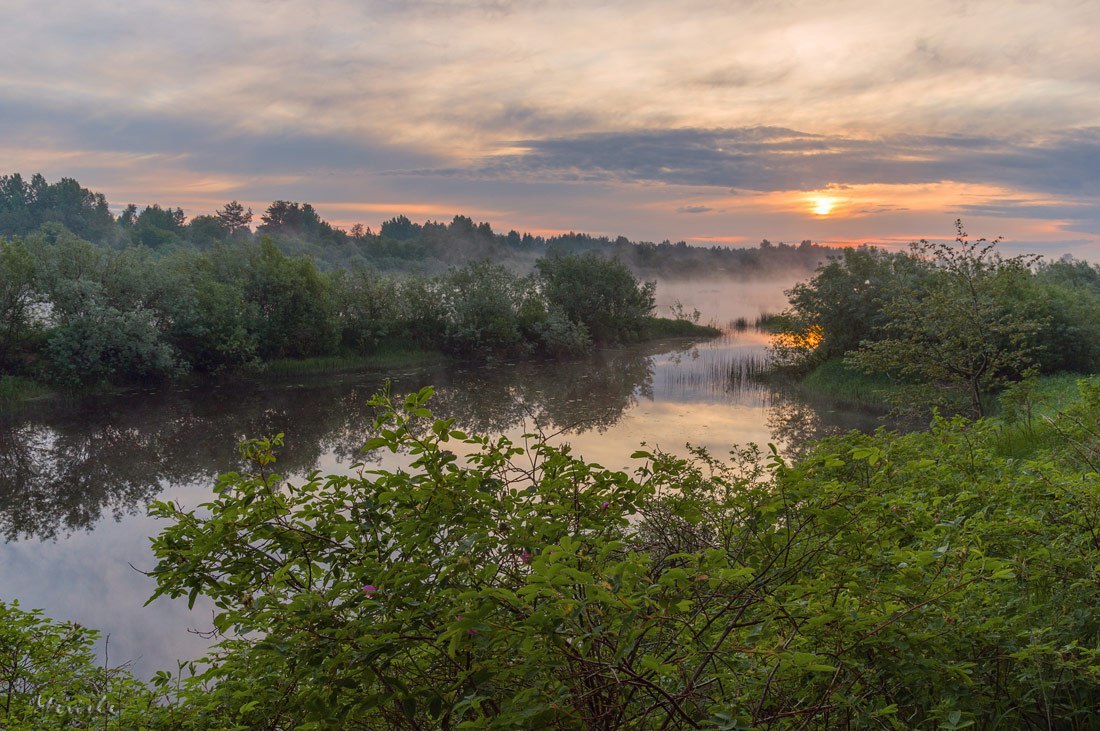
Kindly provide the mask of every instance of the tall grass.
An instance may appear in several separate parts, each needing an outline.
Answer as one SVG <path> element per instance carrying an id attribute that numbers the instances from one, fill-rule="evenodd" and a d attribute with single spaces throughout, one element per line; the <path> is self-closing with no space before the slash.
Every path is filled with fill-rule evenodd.
<path id="1" fill-rule="evenodd" d="M 763 312 L 758 315 L 753 324 L 758 329 L 767 332 L 776 333 L 781 331 L 790 324 L 790 320 L 789 316 L 778 313 Z"/>
<path id="2" fill-rule="evenodd" d="M 5 375 L 0 377 L 0 406 L 13 404 L 42 396 L 49 393 L 49 389 L 31 380 L 22 377 Z"/>
<path id="3" fill-rule="evenodd" d="M 362 370 L 401 368 L 437 363 L 446 360 L 446 356 L 438 351 L 409 348 L 388 350 L 366 356 L 354 354 L 348 355 L 337 355 L 298 359 L 276 359 L 268 361 L 262 366 L 261 372 L 266 375 L 278 377 L 352 372 Z"/>
<path id="4" fill-rule="evenodd" d="M 883 406 L 889 401 L 889 397 L 898 391 L 899 386 L 882 375 L 869 375 L 838 360 L 831 360 L 822 364 L 808 374 L 800 383 L 801 387 L 814 395 L 832 399 L 836 401 L 868 406 Z"/>
<path id="5" fill-rule="evenodd" d="M 1008 410 L 1001 398 L 997 400 L 992 411 L 999 422 L 998 437 L 993 445 L 995 452 L 1002 456 L 1024 459 L 1044 449 L 1052 449 L 1065 446 L 1065 437 L 1053 426 L 1052 418 L 1062 410 L 1079 400 L 1079 380 L 1098 377 L 1078 374 L 1061 373 L 1039 377 L 1031 391 L 1029 413 L 1020 413 L 1020 409 Z"/>

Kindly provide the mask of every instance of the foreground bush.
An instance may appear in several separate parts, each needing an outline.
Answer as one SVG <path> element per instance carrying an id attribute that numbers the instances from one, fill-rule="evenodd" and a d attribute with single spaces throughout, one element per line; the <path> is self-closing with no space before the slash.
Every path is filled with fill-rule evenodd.
<path id="1" fill-rule="evenodd" d="M 93 648 L 99 637 L 98 633 L 76 624 L 49 620 L 36 611 L 22 610 L 17 601 L 11 604 L 0 601 L 0 728 L 10 731 L 40 731 L 48 729 L 84 728 L 121 729 L 170 728 L 183 720 L 174 707 L 131 676 L 126 668 L 106 668 L 95 663 Z"/>
<path id="2" fill-rule="evenodd" d="M 213 597 L 223 639 L 185 696 L 198 728 L 834 728 L 1091 727 L 1100 687 L 1100 501 L 1095 468 L 1100 388 L 1088 384 L 1082 404 L 1049 425 L 1063 438 L 1059 451 L 1022 461 L 997 456 L 998 425 L 939 419 L 927 433 L 857 435 L 826 441 L 798 466 L 749 450 L 721 462 L 698 450 L 687 459 L 644 451 L 634 476 L 590 464 L 533 436 L 521 447 L 505 439 L 469 436 L 430 416 L 427 389 L 398 403 L 379 398 L 378 434 L 366 448 L 409 452 L 410 467 L 285 483 L 274 471 L 278 438 L 247 443 L 252 472 L 221 476 L 215 500 L 195 511 L 157 502 L 152 512 L 172 522 L 156 540 L 158 595 Z"/>

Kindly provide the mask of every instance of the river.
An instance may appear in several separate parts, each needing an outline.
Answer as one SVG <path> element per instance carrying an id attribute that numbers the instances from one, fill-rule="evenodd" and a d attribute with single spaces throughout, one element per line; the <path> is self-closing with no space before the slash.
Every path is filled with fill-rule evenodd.
<path id="1" fill-rule="evenodd" d="M 721 455 L 737 445 L 774 443 L 783 454 L 794 454 L 810 440 L 851 429 L 873 429 L 878 423 L 874 414 L 812 402 L 788 390 L 763 384 L 750 377 L 765 362 L 767 339 L 763 332 L 731 332 L 707 342 L 662 341 L 600 351 L 575 361 L 453 365 L 264 381 L 244 381 L 68 402 L 55 400 L 0 416 L 0 599 L 103 630 L 98 650 L 112 665 L 130 661 L 140 677 L 202 655 L 209 642 L 201 633 L 211 628 L 211 606 L 200 599 L 190 611 L 185 600 L 160 599 L 144 607 L 154 583 L 141 572 L 154 565 L 148 539 L 162 527 L 144 514 L 150 499 L 171 499 L 192 507 L 209 498 L 216 473 L 240 467 L 236 446 L 242 438 L 283 432 L 287 443 L 279 456 L 279 470 L 293 480 L 315 469 L 328 473 L 348 471 L 369 431 L 370 415 L 365 402 L 389 380 L 395 393 L 432 385 L 438 389 L 432 407 L 438 416 L 454 418 L 462 430 L 517 435 L 536 429 L 557 433 L 587 459 L 612 468 L 631 467 L 630 455 L 642 442 L 683 453 L 687 441 Z M 731 305 L 698 287 L 693 296 L 719 324 L 738 311 L 752 318 L 764 305 L 748 296 Z"/>

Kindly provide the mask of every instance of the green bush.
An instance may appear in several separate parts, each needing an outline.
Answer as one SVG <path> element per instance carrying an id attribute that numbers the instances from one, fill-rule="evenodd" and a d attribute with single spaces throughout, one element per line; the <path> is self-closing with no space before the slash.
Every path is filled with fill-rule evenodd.
<path id="1" fill-rule="evenodd" d="M 449 351 L 465 355 L 489 354 L 517 350 L 522 342 L 519 317 L 524 292 L 529 286 L 503 266 L 480 262 L 453 269 L 440 279 L 440 292 L 446 315 L 442 337 Z"/>
<path id="2" fill-rule="evenodd" d="M 45 731 L 50 729 L 97 728 L 117 730 L 172 727 L 183 721 L 182 715 L 163 697 L 132 677 L 126 668 L 108 668 L 95 663 L 93 648 L 99 633 L 76 624 L 49 620 L 39 611 L 25 611 L 17 604 L 0 601 L 0 727 L 8 731 Z"/>
<path id="3" fill-rule="evenodd" d="M 198 727 L 417 728 L 833 728 L 1090 727 L 1100 685 L 1100 545 L 1094 539 L 1100 506 L 1091 460 L 1099 447 L 1100 386 L 1084 384 L 1083 401 L 1053 422 L 1063 438 L 1059 449 L 1010 459 L 996 454 L 997 424 L 939 419 L 927 433 L 855 435 L 825 441 L 796 466 L 750 449 L 720 461 L 697 449 L 687 458 L 641 451 L 635 476 L 594 465 L 532 436 L 523 448 L 506 439 L 467 435 L 430 416 L 428 388 L 399 402 L 380 397 L 376 433 L 365 448 L 409 452 L 410 467 L 285 482 L 274 469 L 278 438 L 247 443 L 251 471 L 221 476 L 214 501 L 190 511 L 170 502 L 154 503 L 153 514 L 172 523 L 155 539 L 157 595 L 213 598 L 222 639 L 186 699 Z"/>
<path id="4" fill-rule="evenodd" d="M 655 282 L 640 283 L 621 261 L 606 259 L 595 254 L 578 255 L 552 256 L 538 260 L 536 267 L 548 309 L 560 312 L 572 321 L 581 324 L 596 342 L 631 340 L 640 336 L 647 318 L 652 315 L 655 305 Z"/>

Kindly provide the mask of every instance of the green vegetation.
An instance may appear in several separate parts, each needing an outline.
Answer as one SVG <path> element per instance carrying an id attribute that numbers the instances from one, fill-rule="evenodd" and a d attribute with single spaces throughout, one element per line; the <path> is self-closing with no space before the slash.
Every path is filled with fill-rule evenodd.
<path id="1" fill-rule="evenodd" d="M 236 201 L 189 222 L 181 209 L 128 206 L 116 220 L 103 198 L 68 178 L 51 185 L 38 174 L 26 183 L 19 174 L 0 177 L 0 377 L 0 401 L 12 403 L 51 388 L 80 389 L 171 381 L 183 376 L 239 372 L 296 373 L 407 364 L 429 352 L 464 358 L 549 356 L 568 357 L 598 346 L 647 338 L 715 335 L 715 330 L 653 318 L 654 283 L 641 283 L 616 256 L 657 265 L 668 250 L 685 263 L 698 257 L 685 247 L 602 242 L 579 235 L 549 240 L 494 234 L 490 227 L 459 216 L 450 224 L 415 224 L 401 216 L 385 223 L 377 236 L 358 225 L 348 234 L 323 221 L 311 205 L 277 200 L 260 217 L 257 236 L 251 232 L 252 212 Z M 798 247 L 763 247 L 774 260 L 816 262 L 821 250 L 808 244 Z M 760 269 L 741 253 L 730 259 Z M 725 256 L 715 249 L 703 258 Z"/>
<path id="2" fill-rule="evenodd" d="M 1032 373 L 1051 374 L 1066 371 L 1090 373 L 1100 370 L 1100 268 L 1068 259 L 1041 264 L 1035 256 L 1001 257 L 995 249 L 997 242 L 971 241 L 959 222 L 954 246 L 921 241 L 902 254 L 867 248 L 850 250 L 821 267 L 812 279 L 790 290 L 786 325 L 776 339 L 777 362 L 805 373 L 830 360 L 842 358 L 854 369 L 889 377 L 891 386 L 881 392 L 897 406 L 941 409 L 983 416 L 992 395 Z"/>
<path id="3" fill-rule="evenodd" d="M 417 275 L 397 277 L 366 269 L 322 271 L 307 257 L 286 257 L 270 239 L 230 241 L 203 252 L 181 251 L 161 256 L 144 247 L 101 248 L 79 238 L 58 224 L 48 223 L 29 236 L 0 241 L 0 368 L 8 375 L 1 396 L 8 401 L 32 392 L 30 381 L 71 389 L 170 381 L 189 373 L 203 375 L 264 370 L 271 373 L 386 366 L 418 360 L 428 351 L 464 358 L 576 355 L 591 347 L 671 334 L 701 336 L 714 331 L 652 319 L 654 284 L 639 282 L 622 263 L 593 255 L 549 257 L 538 261 L 538 271 L 523 277 L 496 263 L 473 262 L 432 277 Z"/>
<path id="4" fill-rule="evenodd" d="M 157 595 L 213 598 L 220 641 L 193 677 L 158 675 L 153 688 L 129 687 L 115 713 L 142 711 L 145 728 L 963 728 L 1092 727 L 1100 672 L 1100 547 L 1094 537 L 1100 514 L 1095 458 L 1100 442 L 1100 380 L 1081 381 L 1077 400 L 1046 418 L 1044 429 L 1058 437 L 1006 455 L 1002 420 L 937 419 L 927 432 L 850 435 L 823 441 L 796 465 L 749 448 L 721 461 L 698 449 L 687 458 L 642 450 L 633 476 L 590 464 L 533 436 L 523 448 L 503 438 L 468 435 L 429 414 L 430 388 L 396 402 L 379 396 L 375 434 L 365 448 L 410 452 L 411 467 L 285 482 L 276 471 L 280 437 L 247 442 L 242 449 L 252 468 L 220 477 L 214 500 L 191 511 L 171 502 L 153 503 L 151 512 L 169 523 L 155 540 Z M 71 635 L 75 630 L 5 607 L 0 658 L 8 701 L 0 706 L 4 728 L 62 727 L 47 714 L 28 715 L 43 692 L 97 698 L 79 679 L 100 677 L 78 638 L 51 645 L 30 638 Z M 124 718 L 100 716 L 95 726 L 126 728 Z M 1034 392 L 1061 393 L 1066 383 L 1047 382 Z M 171 698 L 152 699 L 171 685 Z M 49 658 L 21 660 L 40 650 Z"/>
<path id="5" fill-rule="evenodd" d="M 445 361 L 448 357 L 441 351 L 409 349 L 393 349 L 364 356 L 340 355 L 303 359 L 279 359 L 268 361 L 262 365 L 262 374 L 277 376 L 291 376 L 324 373 L 352 372 L 371 369 L 384 370 L 432 364 Z"/>
<path id="6" fill-rule="evenodd" d="M 833 359 L 820 364 L 799 381 L 799 386 L 808 392 L 840 402 L 872 407 L 881 406 L 890 402 L 896 395 L 896 386 L 886 377 L 880 374 L 867 374 L 847 364 L 843 360 Z"/>
<path id="7" fill-rule="evenodd" d="M 165 673 L 158 676 L 156 691 L 135 679 L 125 668 L 107 668 L 95 664 L 93 648 L 99 638 L 99 633 L 76 624 L 49 620 L 38 611 L 24 611 L 17 602 L 0 601 L 0 726 L 7 731 L 38 731 L 54 729 L 87 728 L 129 729 L 172 728 L 179 718 L 176 708 L 164 694 L 169 676 Z"/>
<path id="8" fill-rule="evenodd" d="M 642 337 L 646 339 L 715 337 L 721 334 L 721 330 L 709 325 L 701 325 L 689 320 L 648 317 L 641 323 L 640 330 Z"/>
<path id="9" fill-rule="evenodd" d="M 39 397 L 49 393 L 49 390 L 31 380 L 15 376 L 0 376 L 0 406 Z"/>
<path id="10" fill-rule="evenodd" d="M 753 323 L 756 328 L 764 331 L 774 333 L 782 332 L 789 326 L 789 319 L 785 314 L 765 312 L 759 315 Z"/>

